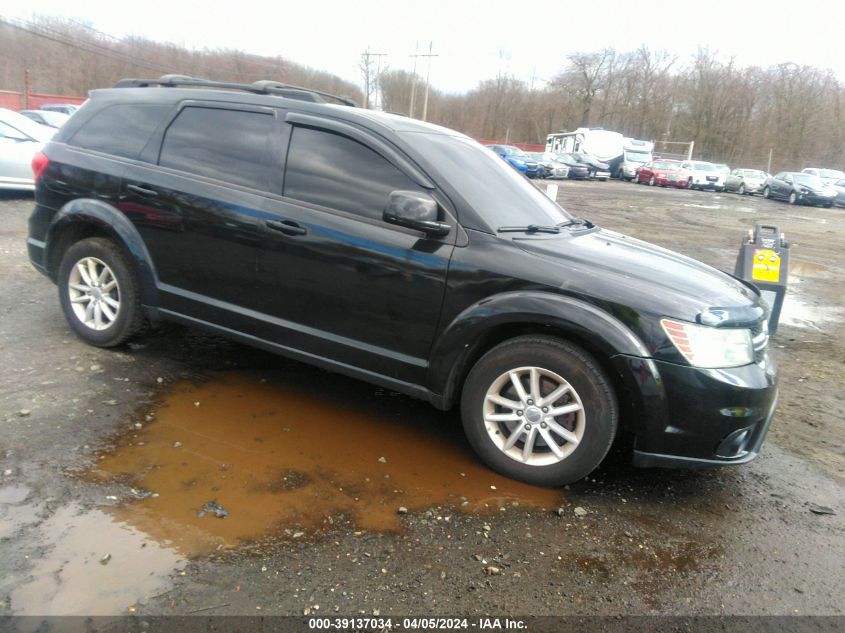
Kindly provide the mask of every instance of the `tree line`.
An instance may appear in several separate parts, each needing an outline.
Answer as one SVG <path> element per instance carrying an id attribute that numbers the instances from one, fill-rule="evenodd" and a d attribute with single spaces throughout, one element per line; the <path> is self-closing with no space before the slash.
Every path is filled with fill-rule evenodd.
<path id="1" fill-rule="evenodd" d="M 571 53 L 561 59 L 561 71 L 539 87 L 503 72 L 463 94 L 450 94 L 430 86 L 427 119 L 477 138 L 541 144 L 548 133 L 585 126 L 611 129 L 636 138 L 658 141 L 695 141 L 695 157 L 740 166 L 766 168 L 771 150 L 773 170 L 811 166 L 845 167 L 845 87 L 829 70 L 787 63 L 765 67 L 737 65 L 733 60 L 724 61 L 713 51 L 701 48 L 690 60 L 644 46 L 632 51 L 603 50 Z M 0 21 L 0 89 L 22 90 L 24 70 L 28 69 L 32 91 L 84 96 L 89 89 L 113 85 L 119 78 L 178 73 L 225 81 L 243 82 L 270 79 L 348 96 L 361 103 L 366 99 L 360 86 L 334 75 L 277 57 L 265 57 L 234 50 L 195 50 L 134 36 L 118 39 L 93 29 L 90 25 L 63 18 L 40 17 L 27 22 Z M 421 117 L 425 87 L 421 77 L 404 70 L 386 70 L 377 77 L 366 67 L 368 98 L 378 89 L 384 110 Z"/>

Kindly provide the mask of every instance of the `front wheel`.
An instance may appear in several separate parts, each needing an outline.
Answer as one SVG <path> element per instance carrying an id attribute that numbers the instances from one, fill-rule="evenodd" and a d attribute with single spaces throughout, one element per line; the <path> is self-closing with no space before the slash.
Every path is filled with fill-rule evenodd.
<path id="1" fill-rule="evenodd" d="M 763 191 L 763 197 L 767 199 L 770 199 L 771 195 L 771 191 L 769 187 L 767 186 L 766 186 Z"/>
<path id="2" fill-rule="evenodd" d="M 611 383 L 597 362 L 582 348 L 557 338 L 545 336 L 523 336 L 506 341 L 485 354 L 472 369 L 464 385 L 461 404 L 464 430 L 475 452 L 491 468 L 509 477 L 537 485 L 556 486 L 580 480 L 596 468 L 605 457 L 615 437 L 618 421 L 616 397 Z"/>
<path id="3" fill-rule="evenodd" d="M 737 191 L 739 195 L 745 195 L 746 193 L 746 191 L 744 183 L 741 183 Z"/>
<path id="4" fill-rule="evenodd" d="M 654 176 L 651 176 L 648 182 L 649 186 L 655 186 L 655 180 Z"/>
<path id="5" fill-rule="evenodd" d="M 797 204 L 797 196 L 795 192 L 793 192 L 795 191 L 791 192 L 789 196 L 788 201 L 790 205 L 793 205 Z"/>
<path id="6" fill-rule="evenodd" d="M 142 329 L 144 321 L 141 309 L 139 285 L 130 260 L 114 241 L 102 238 L 89 238 L 73 244 L 64 254 L 59 267 L 57 281 L 62 309 L 69 324 L 78 336 L 88 343 L 100 347 L 112 347 L 122 343 Z"/>

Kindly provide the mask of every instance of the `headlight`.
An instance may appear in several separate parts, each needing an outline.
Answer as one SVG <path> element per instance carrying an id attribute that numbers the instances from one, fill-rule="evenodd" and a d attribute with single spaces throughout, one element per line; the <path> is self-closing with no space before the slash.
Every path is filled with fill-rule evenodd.
<path id="1" fill-rule="evenodd" d="M 666 334 L 678 350 L 692 366 L 704 368 L 722 368 L 743 366 L 753 362 L 752 336 L 749 329 L 727 328 L 718 328 L 665 319 L 661 319 L 661 324 Z"/>

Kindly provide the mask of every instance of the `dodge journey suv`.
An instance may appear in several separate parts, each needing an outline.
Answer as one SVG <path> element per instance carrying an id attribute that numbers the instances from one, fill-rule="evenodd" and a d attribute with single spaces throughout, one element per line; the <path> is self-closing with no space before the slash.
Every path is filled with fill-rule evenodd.
<path id="1" fill-rule="evenodd" d="M 173 320 L 426 400 L 443 410 L 458 406 L 467 438 L 482 461 L 501 473 L 532 483 L 555 486 L 582 478 L 597 467 L 622 429 L 633 436 L 635 465 L 688 467 L 745 463 L 758 455 L 776 403 L 776 372 L 767 352 L 767 312 L 755 287 L 686 257 L 574 218 L 492 152 L 460 133 L 409 118 L 361 109 L 327 95 L 267 82 L 231 85 L 168 75 L 158 80 L 123 80 L 113 89 L 98 90 L 35 158 L 36 202 L 27 247 L 32 264 L 58 285 L 61 306 L 71 328 L 90 345 L 114 347 L 139 333 L 146 321 Z"/>

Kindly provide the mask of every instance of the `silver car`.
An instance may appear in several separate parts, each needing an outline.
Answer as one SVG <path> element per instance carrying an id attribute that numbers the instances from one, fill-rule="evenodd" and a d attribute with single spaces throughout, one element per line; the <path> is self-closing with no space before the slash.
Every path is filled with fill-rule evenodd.
<path id="1" fill-rule="evenodd" d="M 40 150 L 44 143 L 52 137 L 56 130 L 39 124 L 11 110 L 0 108 L 0 189 L 15 190 L 34 190 L 34 179 L 32 169 L 32 161 L 36 153 Z"/>
<path id="2" fill-rule="evenodd" d="M 834 182 L 832 186 L 836 192 L 836 197 L 834 201 L 835 205 L 845 207 L 845 179 L 841 179 Z"/>
<path id="3" fill-rule="evenodd" d="M 726 191 L 734 191 L 742 195 L 747 194 L 756 194 L 762 192 L 766 180 L 769 176 L 767 173 L 760 170 L 750 169 L 733 169 L 726 178 L 724 186 Z"/>

